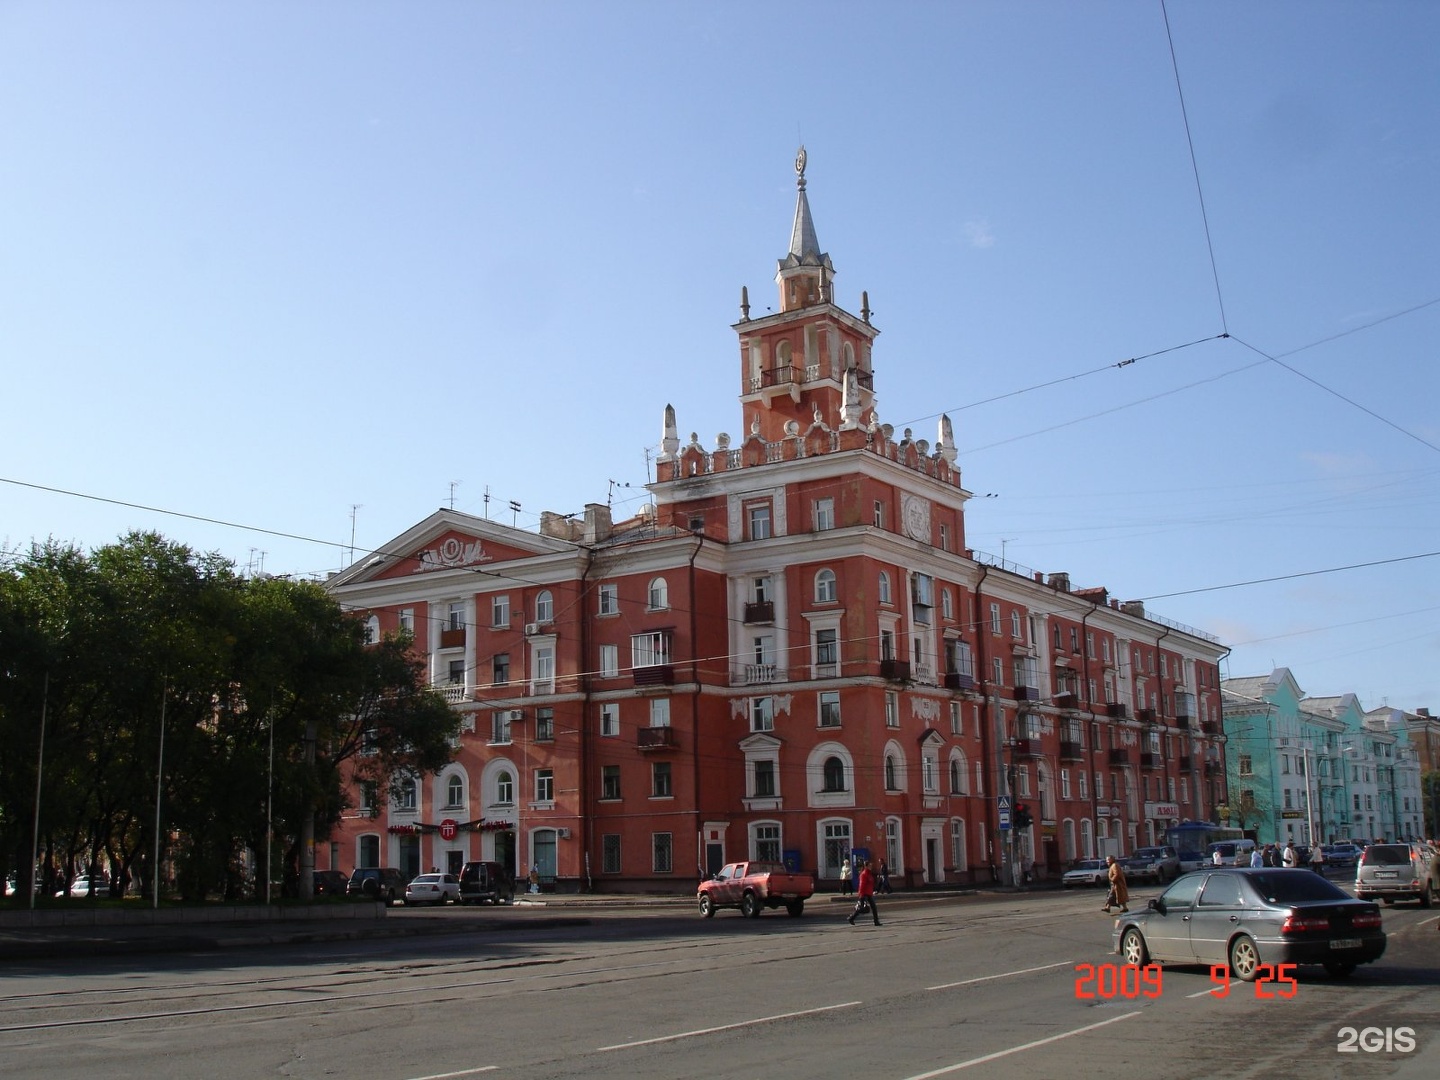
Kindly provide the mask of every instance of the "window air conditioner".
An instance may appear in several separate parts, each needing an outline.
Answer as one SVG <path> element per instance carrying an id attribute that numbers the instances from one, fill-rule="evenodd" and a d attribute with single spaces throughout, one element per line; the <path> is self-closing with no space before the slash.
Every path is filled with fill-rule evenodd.
<path id="1" fill-rule="evenodd" d="M 570 828 L 562 827 L 556 830 L 557 839 L 568 839 L 571 835 Z"/>
<path id="2" fill-rule="evenodd" d="M 517 709 L 515 710 L 511 710 L 508 714 L 508 718 L 511 723 L 518 723 L 523 721 L 524 717 L 523 711 Z"/>
<path id="3" fill-rule="evenodd" d="M 524 634 L 528 637 L 540 635 L 541 630 L 541 624 L 537 623 L 527 623 L 524 627 Z"/>

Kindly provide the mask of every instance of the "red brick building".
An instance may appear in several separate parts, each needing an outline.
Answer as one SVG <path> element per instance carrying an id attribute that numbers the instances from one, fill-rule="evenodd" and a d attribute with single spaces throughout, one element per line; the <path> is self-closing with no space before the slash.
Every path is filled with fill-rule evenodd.
<path id="1" fill-rule="evenodd" d="M 407 872 L 482 858 L 538 868 L 561 889 L 689 891 L 699 874 L 740 858 L 784 858 L 833 886 L 852 848 L 888 860 L 894 881 L 915 884 L 985 880 L 1016 865 L 1051 874 L 1076 857 L 1158 841 L 1174 819 L 1210 819 L 1225 800 L 1218 661 L 1226 650 L 1210 635 L 1159 619 L 1098 589 L 1071 590 L 1067 575 L 1024 572 L 966 549 L 964 489 L 948 418 L 941 419 L 935 445 L 877 422 L 869 301 L 854 315 L 834 302 L 832 261 L 820 251 L 806 193 L 802 150 L 791 247 L 778 266 L 779 311 L 752 320 L 743 290 L 738 335 L 742 438 L 682 444 L 668 406 L 652 502 L 638 519 L 613 523 L 607 506 L 589 505 L 583 521 L 543 514 L 539 535 L 443 509 L 329 582 L 334 596 L 369 617 L 377 634 L 406 630 L 465 722 L 454 763 L 438 775 L 400 782 L 384 801 L 362 793 L 316 866 L 397 865 Z M 1031 811 L 1030 829 L 1002 828 L 1001 795 Z"/>

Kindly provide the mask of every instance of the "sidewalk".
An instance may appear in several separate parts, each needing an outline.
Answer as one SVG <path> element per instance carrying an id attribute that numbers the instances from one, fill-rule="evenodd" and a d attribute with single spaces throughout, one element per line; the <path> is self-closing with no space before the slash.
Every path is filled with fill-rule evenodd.
<path id="1" fill-rule="evenodd" d="M 677 914 L 695 911 L 694 896 L 682 895 L 545 893 L 516 895 L 515 907 L 529 912 L 523 919 L 485 918 L 489 906 L 465 909 L 469 917 L 456 917 L 457 910 L 386 908 L 380 904 L 339 904 L 293 909 L 254 906 L 188 911 L 184 909 L 116 912 L 111 909 L 48 909 L 34 913 L 0 909 L 0 962 L 203 951 L 472 932 L 499 932 L 544 924 L 556 926 L 584 925 L 596 911 L 632 908 L 671 909 Z M 885 897 L 886 904 L 952 900 L 963 897 L 1049 891 L 1043 883 L 1029 890 L 998 886 L 948 889 L 899 890 Z M 841 913 L 855 898 L 827 891 L 816 895 L 807 906 L 807 914 Z"/>

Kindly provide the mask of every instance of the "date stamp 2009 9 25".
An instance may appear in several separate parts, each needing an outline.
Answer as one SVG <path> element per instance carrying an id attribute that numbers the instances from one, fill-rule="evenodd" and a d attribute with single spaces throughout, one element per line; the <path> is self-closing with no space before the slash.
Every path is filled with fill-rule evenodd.
<path id="1" fill-rule="evenodd" d="M 1077 1000 L 1160 998 L 1163 991 L 1163 971 L 1159 964 L 1145 966 L 1083 963 L 1076 965 L 1075 996 Z M 1253 984 L 1257 1000 L 1293 999 L 1298 990 L 1294 964 L 1268 965 L 1258 967 Z M 1228 965 L 1215 965 L 1210 968 L 1210 977 L 1215 986 L 1210 993 L 1213 998 L 1226 998 L 1231 990 L 1231 977 Z"/>

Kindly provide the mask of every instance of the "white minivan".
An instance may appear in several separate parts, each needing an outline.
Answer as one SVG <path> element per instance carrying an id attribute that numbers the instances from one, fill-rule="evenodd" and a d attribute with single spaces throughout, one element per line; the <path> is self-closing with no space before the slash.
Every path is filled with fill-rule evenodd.
<path id="1" fill-rule="evenodd" d="M 1207 848 L 1205 865 L 1216 865 L 1215 856 L 1217 850 L 1221 856 L 1218 865 L 1249 867 L 1251 855 L 1256 846 L 1255 841 L 1247 839 L 1212 842 Z"/>

